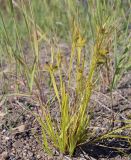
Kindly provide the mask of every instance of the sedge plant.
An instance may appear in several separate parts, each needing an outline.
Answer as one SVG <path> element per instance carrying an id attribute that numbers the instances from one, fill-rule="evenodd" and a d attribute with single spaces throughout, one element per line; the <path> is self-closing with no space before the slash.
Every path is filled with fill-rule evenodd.
<path id="1" fill-rule="evenodd" d="M 74 22 L 73 29 L 72 42 L 72 46 L 69 65 L 68 69 L 67 74 L 68 83 L 66 84 L 63 78 L 62 67 L 62 61 L 60 51 L 57 54 L 56 58 L 56 62 L 57 70 L 59 78 L 59 84 L 57 83 L 55 71 L 56 73 L 56 69 L 54 69 L 53 64 L 47 64 L 45 69 L 49 72 L 56 99 L 57 99 L 59 108 L 60 116 L 60 121 L 59 119 L 60 125 L 52 121 L 51 113 L 46 109 L 48 108 L 43 106 L 44 110 L 41 116 L 37 116 L 37 119 L 42 128 L 42 132 L 43 142 L 44 148 L 48 151 L 51 149 L 48 145 L 48 137 L 54 147 L 59 150 L 62 154 L 68 153 L 72 156 L 76 147 L 89 139 L 91 135 L 89 134 L 88 130 L 90 127 L 90 117 L 87 111 L 89 104 L 91 95 L 95 85 L 95 79 L 96 73 L 99 67 L 105 63 L 109 52 L 108 47 L 108 41 L 105 41 L 107 35 L 110 34 L 110 27 L 107 30 L 106 23 L 100 29 L 98 26 L 96 33 L 97 39 L 96 37 L 96 42 L 93 48 L 92 53 L 93 51 L 90 65 L 88 75 L 84 75 L 85 67 L 85 59 L 83 55 L 83 49 L 85 45 L 86 41 L 82 35 L 81 35 L 79 26 Z M 75 96 L 71 104 L 72 99 L 70 95 L 70 89 L 72 84 L 72 80 L 75 84 L 74 90 Z M 74 58 L 76 61 L 76 67 L 74 70 L 73 66 Z M 72 79 L 74 78 L 74 82 Z"/>

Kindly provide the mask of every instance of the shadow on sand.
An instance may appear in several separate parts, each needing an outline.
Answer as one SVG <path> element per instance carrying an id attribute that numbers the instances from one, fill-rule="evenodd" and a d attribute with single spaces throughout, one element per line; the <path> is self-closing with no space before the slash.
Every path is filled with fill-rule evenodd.
<path id="1" fill-rule="evenodd" d="M 91 144 L 91 143 L 84 144 L 80 146 L 76 149 L 75 156 L 80 156 L 80 154 L 83 154 L 84 158 L 85 157 L 87 156 L 84 156 L 84 155 L 88 155 L 88 157 L 92 157 L 98 160 L 98 159 L 105 158 L 109 159 L 110 158 L 114 158 L 118 156 L 129 156 L 131 159 L 130 155 L 131 157 L 131 144 L 126 141 L 122 139 L 114 139 L 112 140 L 106 140 L 99 142 L 95 144 Z M 88 160 L 90 159 L 88 158 L 87 158 Z"/>

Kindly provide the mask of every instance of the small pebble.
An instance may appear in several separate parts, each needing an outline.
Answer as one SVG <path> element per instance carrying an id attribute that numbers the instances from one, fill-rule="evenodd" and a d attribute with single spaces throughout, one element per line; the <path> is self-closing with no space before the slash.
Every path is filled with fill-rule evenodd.
<path id="1" fill-rule="evenodd" d="M 29 158 L 30 157 L 34 156 L 32 155 L 34 154 L 30 151 L 28 151 Z"/>
<path id="2" fill-rule="evenodd" d="M 39 159 L 42 157 L 38 154 L 36 157 Z"/>
<path id="3" fill-rule="evenodd" d="M 9 158 L 9 160 L 16 160 L 15 155 L 10 155 Z"/>
<path id="4" fill-rule="evenodd" d="M 23 157 L 27 155 L 27 150 L 25 150 L 27 149 L 23 150 Z"/>

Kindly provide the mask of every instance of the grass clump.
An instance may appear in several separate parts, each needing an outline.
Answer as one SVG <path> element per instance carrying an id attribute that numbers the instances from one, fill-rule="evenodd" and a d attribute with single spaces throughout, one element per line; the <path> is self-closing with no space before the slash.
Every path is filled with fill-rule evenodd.
<path id="1" fill-rule="evenodd" d="M 87 111 L 89 104 L 91 95 L 95 85 L 96 72 L 98 75 L 98 68 L 106 63 L 108 57 L 109 49 L 109 41 L 107 40 L 107 36 L 110 40 L 112 39 L 110 30 L 111 31 L 112 27 L 105 23 L 101 28 L 100 26 L 96 27 L 96 40 L 94 46 L 92 50 L 92 56 L 88 73 L 88 75 L 84 75 L 85 69 L 85 59 L 82 51 L 86 43 L 86 41 L 82 35 L 81 36 L 79 25 L 74 22 L 73 29 L 72 42 L 72 46 L 69 66 L 67 71 L 67 75 L 68 83 L 66 84 L 62 77 L 63 73 L 62 72 L 62 62 L 61 57 L 59 52 L 57 57 L 56 55 L 56 64 L 58 72 L 59 80 L 59 85 L 55 77 L 55 71 L 52 64 L 48 64 L 47 69 L 49 73 L 51 78 L 51 82 L 58 102 L 60 115 L 60 125 L 53 122 L 51 116 L 51 115 L 47 109 L 43 113 L 42 117 L 37 116 L 37 119 L 40 124 L 42 128 L 43 144 L 47 151 L 49 151 L 48 143 L 45 137 L 46 135 L 52 143 L 53 146 L 59 150 L 62 154 L 68 153 L 72 156 L 76 147 L 81 144 L 89 140 L 93 135 L 88 133 L 90 126 L 90 120 L 89 109 L 87 113 Z M 70 89 L 72 82 L 75 83 L 73 101 L 70 95 Z M 74 58 L 76 61 L 76 69 L 73 68 L 73 64 Z M 72 75 L 75 74 L 75 76 Z"/>

